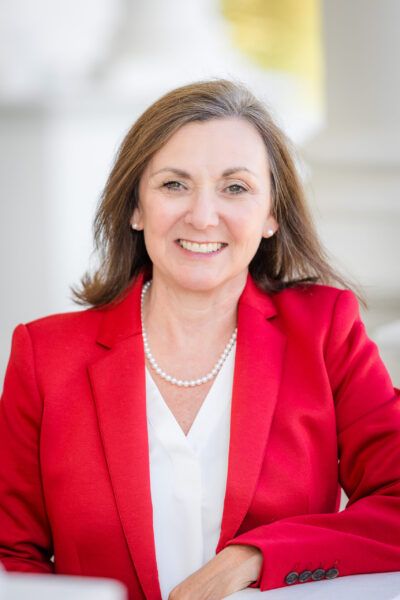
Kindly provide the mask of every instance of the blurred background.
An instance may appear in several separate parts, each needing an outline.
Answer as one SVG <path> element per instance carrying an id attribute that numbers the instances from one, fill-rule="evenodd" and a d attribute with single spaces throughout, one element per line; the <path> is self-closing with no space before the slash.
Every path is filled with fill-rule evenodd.
<path id="1" fill-rule="evenodd" d="M 400 387 L 400 38 L 399 34 L 400 4 L 399 0 L 151 0 L 0 0 L 0 371 L 2 381 L 9 353 L 12 331 L 16 325 L 47 314 L 80 308 L 71 302 L 69 286 L 77 282 L 92 262 L 92 224 L 95 208 L 118 146 L 131 124 L 147 106 L 165 92 L 183 83 L 221 75 L 243 81 L 264 101 L 298 148 L 300 167 L 320 237 L 340 270 L 358 281 L 364 289 L 370 309 L 361 313 L 370 336 L 375 340 L 396 385 Z"/>

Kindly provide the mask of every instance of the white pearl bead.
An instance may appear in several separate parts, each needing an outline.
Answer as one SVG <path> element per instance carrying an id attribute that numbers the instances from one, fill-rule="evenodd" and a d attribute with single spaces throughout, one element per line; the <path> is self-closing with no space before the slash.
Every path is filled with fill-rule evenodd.
<path id="1" fill-rule="evenodd" d="M 226 345 L 219 359 L 211 371 L 202 377 L 192 380 L 179 380 L 166 373 L 157 363 L 151 352 L 149 345 L 146 331 L 144 325 L 144 312 L 143 308 L 144 304 L 144 298 L 147 291 L 151 284 L 151 280 L 143 285 L 141 296 L 141 310 L 142 332 L 142 336 L 145 354 L 148 359 L 150 364 L 154 370 L 158 373 L 160 377 L 173 384 L 182 387 L 193 387 L 204 383 L 212 379 L 219 372 L 235 342 L 237 333 L 237 326 L 235 329 L 229 341 Z"/>

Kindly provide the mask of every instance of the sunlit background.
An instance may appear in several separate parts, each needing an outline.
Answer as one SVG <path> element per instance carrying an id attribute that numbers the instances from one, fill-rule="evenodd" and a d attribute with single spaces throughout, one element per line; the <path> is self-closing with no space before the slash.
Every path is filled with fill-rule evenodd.
<path id="1" fill-rule="evenodd" d="M 79 308 L 71 302 L 69 286 L 77 282 L 88 266 L 92 247 L 92 222 L 94 211 L 119 142 L 137 116 L 161 94 L 178 85 L 208 77 L 223 76 L 241 80 L 267 102 L 276 119 L 296 143 L 314 217 L 323 242 L 334 258 L 334 264 L 363 285 L 371 310 L 362 313 L 369 335 L 376 341 L 396 385 L 400 385 L 400 109 L 400 1 L 394 0 L 101 0 L 0 0 L 0 194 L 1 293 L 0 302 L 0 375 L 2 380 L 10 348 L 11 332 L 17 324 L 51 313 Z"/>

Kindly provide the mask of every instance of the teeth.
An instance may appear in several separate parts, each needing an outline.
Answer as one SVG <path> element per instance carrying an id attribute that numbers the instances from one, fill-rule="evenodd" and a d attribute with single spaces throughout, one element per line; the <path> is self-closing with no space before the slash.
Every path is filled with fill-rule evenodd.
<path id="1" fill-rule="evenodd" d="M 200 253 L 207 253 L 214 252 L 220 249 L 224 245 L 221 243 L 201 243 L 191 242 L 184 240 L 179 240 L 179 244 L 184 248 L 190 251 Z"/>

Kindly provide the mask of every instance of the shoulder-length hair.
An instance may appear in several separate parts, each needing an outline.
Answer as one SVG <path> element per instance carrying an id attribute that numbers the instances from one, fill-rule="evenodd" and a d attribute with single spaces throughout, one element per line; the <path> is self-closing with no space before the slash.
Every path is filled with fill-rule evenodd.
<path id="1" fill-rule="evenodd" d="M 280 227 L 272 237 L 262 239 L 255 255 L 249 265 L 250 273 L 260 288 L 271 293 L 290 287 L 318 283 L 354 289 L 362 304 L 367 306 L 358 285 L 351 283 L 330 265 L 328 255 L 319 239 L 306 202 L 303 188 L 297 171 L 291 143 L 274 121 L 266 108 L 243 84 L 224 79 L 217 79 L 192 83 L 172 90 L 150 106 L 133 125 L 122 142 L 100 200 L 93 224 L 95 248 L 99 264 L 93 274 L 87 271 L 81 280 L 81 288 L 71 287 L 75 303 L 97 307 L 116 301 L 142 269 L 151 269 L 151 262 L 145 246 L 143 232 L 131 230 L 130 219 L 138 201 L 139 180 L 148 162 L 179 128 L 190 122 L 237 117 L 246 120 L 256 128 L 264 141 L 269 159 L 272 195 L 272 213 Z"/>

